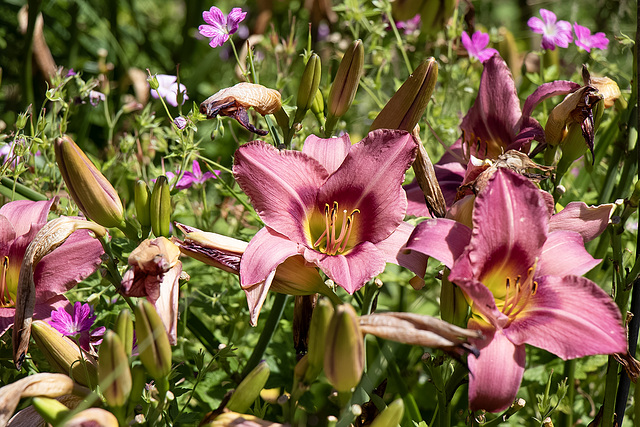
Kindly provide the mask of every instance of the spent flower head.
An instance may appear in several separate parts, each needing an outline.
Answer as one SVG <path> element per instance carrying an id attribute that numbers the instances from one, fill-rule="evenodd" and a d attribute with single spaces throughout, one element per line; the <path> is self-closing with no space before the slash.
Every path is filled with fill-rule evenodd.
<path id="1" fill-rule="evenodd" d="M 78 337 L 80 345 L 85 351 L 90 351 L 91 344 L 95 345 L 100 344 L 106 328 L 102 326 L 91 331 L 96 318 L 92 306 L 87 303 L 75 302 L 73 310 L 73 315 L 69 314 L 64 308 L 60 307 L 51 312 L 51 321 L 48 323 L 59 332 L 65 336 Z"/>
<path id="2" fill-rule="evenodd" d="M 499 53 L 496 49 L 487 47 L 489 40 L 489 34 L 476 31 L 471 37 L 465 32 L 462 33 L 461 40 L 470 57 L 475 58 L 483 63 L 489 59 L 494 55 Z"/>
<path id="3" fill-rule="evenodd" d="M 177 99 L 178 91 L 182 93 L 183 98 L 182 103 L 189 99 L 186 93 L 186 86 L 181 83 L 178 87 L 177 77 L 172 75 L 159 74 L 154 76 L 156 79 L 159 87 L 155 90 L 151 85 L 151 95 L 156 99 L 160 97 L 164 98 L 166 102 L 175 107 L 177 107 L 178 103 Z"/>
<path id="4" fill-rule="evenodd" d="M 562 20 L 558 21 L 556 15 L 552 12 L 546 9 L 540 9 L 540 14 L 542 18 L 532 17 L 528 20 L 528 25 L 533 32 L 543 35 L 541 45 L 542 49 L 555 50 L 555 46 L 566 48 L 573 39 L 571 23 Z"/>
<path id="5" fill-rule="evenodd" d="M 210 46 L 213 48 L 219 47 L 228 40 L 230 35 L 235 33 L 238 29 L 238 24 L 245 19 L 246 13 L 240 8 L 233 8 L 226 17 L 219 8 L 212 6 L 209 11 L 203 11 L 203 20 L 210 25 L 199 25 L 199 33 L 205 37 L 210 38 Z"/>
<path id="6" fill-rule="evenodd" d="M 599 32 L 592 35 L 589 29 L 578 24 L 574 22 L 574 30 L 576 38 L 575 43 L 577 46 L 582 48 L 588 52 L 590 52 L 592 48 L 603 49 L 607 49 L 609 42 L 608 38 L 606 36 L 603 32 Z"/>

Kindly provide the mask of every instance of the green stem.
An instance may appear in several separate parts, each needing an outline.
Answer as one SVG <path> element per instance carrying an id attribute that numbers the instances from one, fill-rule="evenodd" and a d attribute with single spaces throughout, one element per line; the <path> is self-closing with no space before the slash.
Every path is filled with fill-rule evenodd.
<path id="1" fill-rule="evenodd" d="M 409 74 L 412 74 L 413 70 L 411 64 L 407 55 L 405 47 L 402 39 L 398 31 L 395 21 L 392 16 L 391 10 L 391 6 L 389 3 L 387 17 L 388 19 L 395 37 L 397 46 L 401 53 L 403 58 Z"/>
<path id="2" fill-rule="evenodd" d="M 255 347 L 241 374 L 242 378 L 245 378 L 258 364 L 262 358 L 266 349 L 270 342 L 276 330 L 282 316 L 287 301 L 289 296 L 285 294 L 276 293 L 269 315 L 259 338 L 258 342 Z"/>
<path id="3" fill-rule="evenodd" d="M 572 427 L 574 423 L 573 410 L 575 395 L 575 375 L 576 359 L 575 359 L 565 361 L 564 366 L 564 375 L 567 379 L 568 389 L 566 397 L 569 410 L 568 413 L 564 414 L 564 425 L 567 427 Z"/>
<path id="4" fill-rule="evenodd" d="M 39 13 L 42 2 L 42 0 L 30 0 L 28 3 L 28 19 L 27 30 L 25 36 L 25 43 L 26 51 L 24 55 L 25 60 L 23 77 L 24 75 L 25 98 L 28 104 L 32 105 L 34 101 L 32 64 L 33 58 L 33 38 L 36 20 Z"/>

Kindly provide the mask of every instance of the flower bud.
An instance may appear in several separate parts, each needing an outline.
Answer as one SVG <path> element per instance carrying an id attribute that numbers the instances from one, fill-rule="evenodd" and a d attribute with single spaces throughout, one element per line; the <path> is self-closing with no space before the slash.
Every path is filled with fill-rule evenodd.
<path id="1" fill-rule="evenodd" d="M 269 377 L 270 373 L 269 367 L 265 361 L 262 361 L 244 378 L 233 393 L 226 406 L 226 408 L 232 411 L 242 413 L 248 410 L 259 396 L 261 391 L 264 387 Z"/>
<path id="2" fill-rule="evenodd" d="M 159 83 L 156 75 L 149 75 L 148 79 L 147 77 L 148 84 L 149 82 L 150 89 L 155 90 L 157 90 L 159 87 Z M 147 70 L 148 72 L 150 71 L 148 70 Z"/>
<path id="3" fill-rule="evenodd" d="M 248 415 L 230 411 L 226 411 L 218 415 L 211 421 L 205 420 L 204 424 L 199 425 L 203 427 L 232 427 L 234 426 L 239 427 L 243 426 L 260 427 L 284 427 L 283 424 L 263 420 L 253 415 Z"/>
<path id="4" fill-rule="evenodd" d="M 310 108 L 313 113 L 319 121 L 324 122 L 324 100 L 321 90 L 317 90 L 315 95 L 312 104 Z"/>
<path id="5" fill-rule="evenodd" d="M 469 305 L 461 289 L 456 285 L 452 283 L 445 277 L 442 281 L 440 301 L 441 319 L 447 322 L 462 327 L 466 325 L 466 321 Z"/>
<path id="6" fill-rule="evenodd" d="M 317 302 L 312 314 L 311 321 L 309 328 L 308 357 L 308 368 L 305 373 L 303 379 L 306 384 L 312 383 L 320 373 L 323 367 L 324 361 L 327 332 L 332 318 L 334 314 L 334 310 L 333 306 L 329 300 L 322 298 Z"/>
<path id="7" fill-rule="evenodd" d="M 169 236 L 170 232 L 171 221 L 170 217 L 172 212 L 170 196 L 170 191 L 168 182 L 166 176 L 161 176 L 157 178 L 151 195 L 150 206 L 150 216 L 151 226 L 153 233 L 156 237 L 165 236 Z"/>
<path id="8" fill-rule="evenodd" d="M 115 331 L 119 337 L 128 358 L 131 354 L 133 345 L 133 324 L 131 314 L 129 310 L 125 308 L 118 315 L 115 325 Z"/>
<path id="9" fill-rule="evenodd" d="M 77 382 L 83 385 L 88 386 L 97 384 L 97 362 L 93 357 L 79 348 L 77 344 L 70 339 L 64 336 L 46 322 L 37 320 L 32 323 L 32 335 L 37 345 L 52 367 L 57 371 L 71 376 Z"/>
<path id="10" fill-rule="evenodd" d="M 404 404 L 402 399 L 396 399 L 385 408 L 380 414 L 376 416 L 372 423 L 371 422 L 370 427 L 394 427 L 398 425 L 402 419 L 404 412 Z"/>
<path id="11" fill-rule="evenodd" d="M 135 327 L 138 343 L 139 356 L 142 363 L 151 376 L 157 380 L 165 378 L 169 373 L 171 369 L 171 349 L 167 333 L 161 319 L 153 305 L 145 300 L 139 300 L 134 312 L 136 321 Z"/>
<path id="12" fill-rule="evenodd" d="M 65 427 L 85 427 L 89 426 L 104 427 L 119 427 L 118 421 L 115 415 L 105 409 L 99 408 L 89 408 L 80 412 L 75 415 L 65 423 Z"/>
<path id="13" fill-rule="evenodd" d="M 115 189 L 70 137 L 66 136 L 56 139 L 55 146 L 55 154 L 57 164 L 71 196 L 81 210 L 88 218 L 105 227 L 114 227 L 122 225 L 124 220 L 122 203 Z"/>
<path id="14" fill-rule="evenodd" d="M 328 329 L 325 347 L 324 370 L 328 380 L 338 392 L 348 392 L 359 383 L 364 367 L 364 342 L 357 315 L 353 307 L 348 304 L 340 304 L 336 309 Z"/>
<path id="15" fill-rule="evenodd" d="M 70 412 L 69 408 L 59 401 L 55 399 L 47 397 L 34 397 L 32 400 L 32 404 L 34 408 L 46 422 L 55 425 L 59 425 Z"/>
<path id="16" fill-rule="evenodd" d="M 98 370 L 100 389 L 108 405 L 114 407 L 123 406 L 126 402 L 132 387 L 132 381 L 128 358 L 124 347 L 120 338 L 115 332 L 108 330 L 105 334 L 99 350 L 99 361 Z"/>
<path id="17" fill-rule="evenodd" d="M 360 78 L 363 72 L 364 62 L 364 49 L 362 41 L 358 39 L 352 43 L 345 53 L 340 64 L 330 90 L 327 107 L 329 114 L 328 122 L 333 121 L 342 116 L 347 112 L 352 103 L 359 85 Z"/>
<path id="18" fill-rule="evenodd" d="M 134 202 L 138 221 L 143 227 L 147 227 L 151 226 L 150 209 L 150 203 L 151 193 L 147 184 L 143 180 L 138 180 L 135 185 L 134 190 Z"/>
<path id="19" fill-rule="evenodd" d="M 405 130 L 409 132 L 413 131 L 416 125 L 424 113 L 435 88 L 438 72 L 438 66 L 435 58 L 429 58 L 421 63 L 396 92 L 378 115 L 370 127 L 369 131 L 383 128 Z"/>
<path id="20" fill-rule="evenodd" d="M 321 62 L 319 57 L 317 54 L 313 53 L 307 62 L 300 84 L 297 97 L 297 109 L 294 120 L 294 123 L 298 123 L 302 121 L 306 112 L 313 104 L 319 87 L 321 76 Z"/>
<path id="21" fill-rule="evenodd" d="M 19 113 L 17 118 L 16 121 L 16 127 L 18 131 L 23 129 L 26 125 L 27 124 L 27 120 L 31 112 L 31 106 L 23 113 Z"/>

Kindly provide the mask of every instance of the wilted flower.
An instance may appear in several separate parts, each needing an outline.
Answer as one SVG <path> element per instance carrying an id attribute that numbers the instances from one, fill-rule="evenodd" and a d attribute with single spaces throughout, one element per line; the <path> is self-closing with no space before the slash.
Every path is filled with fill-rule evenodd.
<path id="1" fill-rule="evenodd" d="M 498 169 L 485 189 L 477 196 L 473 216 L 473 228 L 445 219 L 428 220 L 418 225 L 406 247 L 438 259 L 451 269 L 448 279 L 460 287 L 470 302 L 472 315 L 467 327 L 484 332 L 485 340 L 471 340 L 480 350 L 479 358 L 468 357 L 470 410 L 483 409 L 494 412 L 505 409 L 513 402 L 521 382 L 525 366 L 525 344 L 534 345 L 566 359 L 595 355 L 627 352 L 626 332 L 622 325 L 620 311 L 608 294 L 591 281 L 581 276 L 599 263 L 584 249 L 584 241 L 596 236 L 604 229 L 601 219 L 595 220 L 604 210 L 590 211 L 598 215 L 575 216 L 581 209 L 574 205 L 565 215 L 551 216 L 552 204 L 549 197 L 526 178 L 505 169 Z"/>
<path id="2" fill-rule="evenodd" d="M 558 21 L 556 15 L 552 12 L 546 9 L 540 9 L 540 14 L 542 18 L 532 17 L 528 20 L 528 25 L 534 33 L 543 34 L 541 45 L 542 49 L 555 50 L 555 46 L 566 48 L 573 39 L 572 29 L 570 23 L 562 20 Z"/>
<path id="3" fill-rule="evenodd" d="M 183 174 L 182 178 L 175 184 L 175 188 L 181 190 L 190 188 L 193 184 L 203 184 L 210 179 L 216 179 L 220 172 L 219 170 L 209 171 L 202 173 L 198 160 L 193 160 L 192 167 L 193 172 L 187 171 Z M 178 170 L 175 174 L 171 172 L 166 172 L 166 176 L 169 181 L 171 181 L 181 173 Z"/>
<path id="4" fill-rule="evenodd" d="M 233 8 L 226 17 L 219 8 L 212 6 L 209 11 L 203 11 L 203 17 L 204 21 L 211 25 L 199 25 L 199 33 L 205 37 L 210 38 L 210 46 L 214 48 L 218 47 L 225 43 L 229 38 L 229 36 L 237 31 L 239 23 L 244 20 L 247 12 L 243 12 L 241 8 Z"/>
<path id="5" fill-rule="evenodd" d="M 89 99 L 92 106 L 97 106 L 100 102 L 104 102 L 106 99 L 105 93 L 104 95 L 103 93 L 93 90 L 92 89 L 89 93 Z"/>
<path id="6" fill-rule="evenodd" d="M 591 35 L 591 31 L 587 28 L 580 25 L 574 22 L 574 29 L 576 38 L 575 40 L 575 44 L 589 52 L 591 51 L 591 48 L 603 49 L 607 49 L 609 41 L 605 34 L 601 32 Z"/>
<path id="7" fill-rule="evenodd" d="M 34 319 L 49 319 L 53 310 L 70 304 L 63 294 L 95 271 L 100 263 L 100 257 L 103 253 L 102 245 L 85 230 L 81 230 L 72 234 L 62 245 L 46 256 L 38 263 L 34 273 L 35 291 L 36 289 Z M 14 321 L 17 288 L 21 266 L 27 247 L 47 221 L 47 216 L 54 200 L 50 200 L 37 202 L 27 201 L 16 201 L 8 203 L 0 208 L 0 300 L 0 336 L 12 326 Z"/>
<path id="8" fill-rule="evenodd" d="M 102 341 L 102 337 L 106 329 L 104 326 L 95 329 L 91 332 L 96 317 L 90 304 L 83 304 L 79 301 L 74 303 L 73 311 L 73 315 L 69 314 L 65 309 L 60 307 L 51 312 L 51 319 L 48 323 L 64 336 L 78 337 L 80 346 L 87 352 L 91 352 L 91 345 L 99 345 Z"/>
<path id="9" fill-rule="evenodd" d="M 477 31 L 470 37 L 466 32 L 462 32 L 461 39 L 463 45 L 467 51 L 470 57 L 475 58 L 479 61 L 484 63 L 486 61 L 494 55 L 498 53 L 497 49 L 487 47 L 489 40 L 489 34 Z"/>
<path id="10" fill-rule="evenodd" d="M 160 97 L 164 98 L 166 102 L 175 107 L 177 107 L 178 103 L 177 99 L 178 91 L 182 93 L 183 98 L 182 103 L 189 99 L 186 93 L 186 85 L 180 84 L 178 88 L 177 77 L 172 75 L 159 74 L 155 76 L 159 85 L 158 89 L 151 89 L 151 96 L 157 99 Z"/>

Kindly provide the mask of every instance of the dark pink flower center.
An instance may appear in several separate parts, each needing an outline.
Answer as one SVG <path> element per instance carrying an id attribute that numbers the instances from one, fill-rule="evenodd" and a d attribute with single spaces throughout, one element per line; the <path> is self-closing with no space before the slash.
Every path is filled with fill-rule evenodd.
<path id="1" fill-rule="evenodd" d="M 360 213 L 359 209 L 353 209 L 349 215 L 348 210 L 343 209 L 340 216 L 338 201 L 334 201 L 332 207 L 325 203 L 324 216 L 324 227 L 318 238 L 314 237 L 319 233 L 315 233 L 312 227 L 311 233 L 313 244 L 313 248 L 328 255 L 334 255 L 343 253 L 355 246 L 351 240 L 356 213 Z"/>

